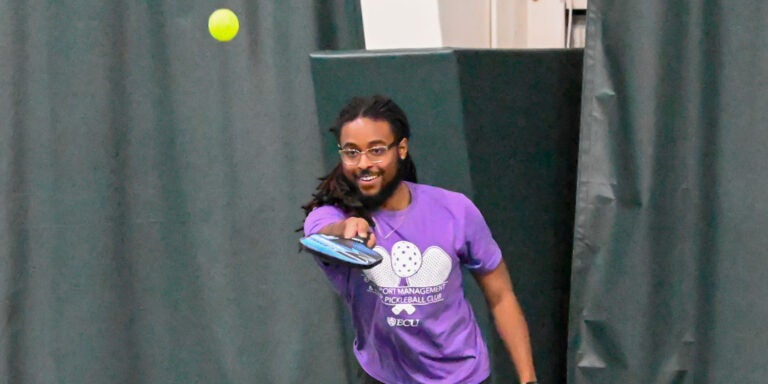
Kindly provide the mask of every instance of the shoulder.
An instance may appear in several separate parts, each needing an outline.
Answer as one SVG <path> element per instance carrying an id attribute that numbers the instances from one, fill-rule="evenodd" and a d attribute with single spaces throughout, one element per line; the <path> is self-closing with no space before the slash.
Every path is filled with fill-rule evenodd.
<path id="1" fill-rule="evenodd" d="M 439 203 L 443 205 L 454 206 L 452 205 L 464 206 L 466 205 L 475 206 L 467 196 L 462 193 L 435 186 L 425 184 L 413 183 L 408 183 L 409 187 L 412 188 L 414 194 L 421 198 Z"/>
<path id="2" fill-rule="evenodd" d="M 455 219 L 466 220 L 470 217 L 481 215 L 480 211 L 470 198 L 462 193 L 435 186 L 420 184 L 409 184 L 413 189 L 413 198 L 415 205 L 422 209 L 432 212 L 445 212 Z"/>

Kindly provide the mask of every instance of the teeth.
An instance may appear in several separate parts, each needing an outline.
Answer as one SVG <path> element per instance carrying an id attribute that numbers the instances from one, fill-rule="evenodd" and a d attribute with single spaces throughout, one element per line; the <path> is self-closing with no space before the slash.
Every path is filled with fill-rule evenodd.
<path id="1" fill-rule="evenodd" d="M 363 181 L 371 181 L 378 177 L 379 176 L 371 175 L 366 175 L 368 176 L 364 176 L 360 177 L 360 180 Z"/>

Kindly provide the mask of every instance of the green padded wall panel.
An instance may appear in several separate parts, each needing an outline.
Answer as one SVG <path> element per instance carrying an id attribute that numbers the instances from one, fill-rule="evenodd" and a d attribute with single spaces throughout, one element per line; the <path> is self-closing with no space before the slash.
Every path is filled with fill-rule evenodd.
<path id="1" fill-rule="evenodd" d="M 407 113 L 412 126 L 411 150 L 422 182 L 462 192 L 472 198 L 484 214 L 502 249 L 530 327 L 538 375 L 542 382 L 555 383 L 565 381 L 569 290 L 581 82 L 582 50 L 472 50 L 437 49 L 433 50 L 321 52 L 310 55 L 319 123 L 327 140 L 327 169 L 336 164 L 333 139 L 327 131 L 340 108 L 352 96 L 379 93 L 391 96 Z M 495 383 L 510 383 L 516 372 L 492 326 L 482 295 L 474 282 L 467 278 L 467 294 L 476 310 L 494 359 L 493 377 Z"/>

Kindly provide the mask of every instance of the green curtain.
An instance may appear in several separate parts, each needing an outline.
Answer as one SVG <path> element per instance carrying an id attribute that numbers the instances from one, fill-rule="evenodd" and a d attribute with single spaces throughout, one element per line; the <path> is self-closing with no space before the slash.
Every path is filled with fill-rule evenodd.
<path id="1" fill-rule="evenodd" d="M 298 251 L 298 232 L 304 215 L 299 206 L 307 200 L 324 168 L 310 73 L 309 53 L 319 49 L 360 49 L 363 42 L 358 0 L 201 1 L 197 0 L 120 1 L 48 1 L 0 0 L 0 383 L 338 383 L 348 381 L 338 302 L 315 264 Z M 215 42 L 207 32 L 207 16 L 219 7 L 229 7 L 240 17 L 241 33 L 230 43 Z"/>
<path id="2" fill-rule="evenodd" d="M 764 352 L 768 341 L 768 270 L 766 260 L 768 217 L 768 171 L 765 165 L 768 154 L 768 44 L 768 3 L 763 0 L 628 1 L 590 0 L 585 54 L 570 312 L 569 383 L 766 383 L 768 360 Z"/>

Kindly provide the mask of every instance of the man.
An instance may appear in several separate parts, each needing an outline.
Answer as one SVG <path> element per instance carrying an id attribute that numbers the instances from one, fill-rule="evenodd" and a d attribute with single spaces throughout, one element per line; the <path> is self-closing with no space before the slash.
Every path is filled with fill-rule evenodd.
<path id="1" fill-rule="evenodd" d="M 536 382 L 527 325 L 516 297 L 501 252 L 480 212 L 470 200 L 462 194 L 418 183 L 415 166 L 408 152 L 410 129 L 405 113 L 390 99 L 382 96 L 353 98 L 342 110 L 332 131 L 337 139 L 341 161 L 335 169 L 323 179 L 311 201 L 303 207 L 307 215 L 304 224 L 305 235 L 320 233 L 347 238 L 360 237 L 383 257 L 382 263 L 373 268 L 364 270 L 338 265 L 318 263 L 350 309 L 355 330 L 354 352 L 362 369 L 363 383 L 480 383 L 489 380 L 490 366 L 488 352 L 473 312 L 463 293 L 461 266 L 469 269 L 481 287 L 496 323 L 496 327 L 509 352 L 522 383 Z"/>

